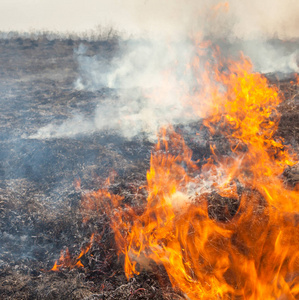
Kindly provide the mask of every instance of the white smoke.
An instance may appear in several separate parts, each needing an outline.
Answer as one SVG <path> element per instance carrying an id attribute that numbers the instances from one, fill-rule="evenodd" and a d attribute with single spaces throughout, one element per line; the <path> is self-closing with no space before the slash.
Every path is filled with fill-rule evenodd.
<path id="1" fill-rule="evenodd" d="M 190 41 L 185 41 L 173 42 L 168 44 L 164 41 L 157 39 L 146 40 L 142 39 L 134 40 L 120 41 L 118 53 L 111 59 L 107 59 L 104 53 L 100 53 L 96 56 L 89 57 L 85 55 L 87 48 L 81 44 L 76 52 L 79 66 L 80 74 L 75 84 L 76 89 L 98 90 L 103 87 L 122 89 L 127 89 L 139 87 L 145 89 L 157 87 L 161 87 L 166 72 L 176 72 L 172 75 L 177 81 L 183 79 L 186 67 L 192 60 L 194 48 Z"/>
<path id="2" fill-rule="evenodd" d="M 244 54 L 248 56 L 252 61 L 256 71 L 263 73 L 270 73 L 279 72 L 286 73 L 299 72 L 299 50 L 295 49 L 288 50 L 284 43 L 278 44 L 273 45 L 273 42 L 260 40 L 257 40 L 249 42 L 243 44 L 243 49 Z"/>
<path id="3" fill-rule="evenodd" d="M 132 30 L 136 38 L 120 39 L 114 56 L 101 49 L 96 56 L 88 56 L 86 46 L 81 45 L 75 52 L 79 68 L 79 75 L 74 85 L 77 90 L 95 91 L 104 88 L 113 89 L 116 96 L 110 99 L 98 99 L 98 105 L 92 117 L 86 117 L 82 114 L 78 114 L 61 124 L 51 124 L 39 130 L 32 138 L 72 137 L 81 134 L 86 134 L 106 129 L 115 130 L 129 139 L 143 132 L 152 138 L 160 127 L 164 125 L 190 122 L 197 117 L 183 100 L 186 93 L 191 93 L 196 81 L 190 65 L 196 53 L 194 38 L 199 42 L 206 37 L 214 41 L 221 41 L 224 52 L 228 55 L 242 51 L 253 60 L 255 70 L 263 73 L 274 72 L 298 72 L 298 50 L 288 49 L 282 44 L 273 46 L 267 39 L 276 37 L 287 38 L 299 36 L 296 13 L 299 7 L 299 2 L 290 0 L 284 1 L 242 1 L 232 0 L 225 2 L 213 1 L 162 1 L 153 0 L 144 2 L 138 1 L 119 2 L 118 12 L 129 14 L 130 19 L 123 23 L 124 31 Z M 124 22 L 124 16 L 118 19 Z"/>
<path id="4" fill-rule="evenodd" d="M 60 124 L 51 124 L 42 128 L 30 138 L 47 138 L 70 137 L 80 134 L 84 134 L 107 129 L 113 129 L 130 139 L 140 133 L 144 133 L 149 137 L 153 137 L 160 127 L 167 124 L 175 124 L 179 122 L 189 122 L 192 115 L 187 111 L 191 109 L 183 104 L 182 98 L 187 89 L 191 89 L 192 77 L 191 69 L 187 69 L 193 56 L 194 48 L 190 41 L 182 41 L 166 45 L 163 41 L 135 40 L 125 41 L 119 44 L 119 54 L 109 60 L 104 53 L 89 57 L 85 55 L 87 48 L 82 45 L 76 50 L 80 71 L 80 75 L 75 83 L 75 89 L 94 91 L 103 88 L 113 89 L 115 96 L 111 99 L 99 99 L 94 115 L 91 119 L 77 114 L 72 118 Z"/>

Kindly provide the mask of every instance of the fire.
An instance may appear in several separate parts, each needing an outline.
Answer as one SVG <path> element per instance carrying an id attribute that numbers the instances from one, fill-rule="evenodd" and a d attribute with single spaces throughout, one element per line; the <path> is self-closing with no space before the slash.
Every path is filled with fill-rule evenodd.
<path id="1" fill-rule="evenodd" d="M 204 118 L 203 125 L 212 133 L 230 142 L 230 155 L 221 155 L 215 144 L 211 146 L 211 156 L 206 162 L 201 164 L 192 160 L 192 152 L 187 146 L 181 136 L 170 127 L 161 129 L 158 143 L 152 154 L 149 171 L 147 173 L 147 204 L 142 214 L 135 212 L 134 208 L 121 206 L 122 197 L 110 194 L 107 190 L 100 190 L 87 197 L 83 203 L 85 211 L 103 208 L 111 214 L 111 222 L 119 252 L 125 259 L 124 269 L 128 278 L 140 272 L 141 268 L 150 267 L 151 262 L 163 265 L 173 286 L 182 292 L 190 299 L 297 299 L 299 295 L 299 267 L 298 188 L 292 190 L 284 185 L 280 176 L 285 168 L 294 164 L 296 160 L 282 140 L 274 135 L 278 126 L 279 118 L 277 107 L 282 100 L 276 88 L 269 86 L 266 79 L 258 73 L 254 73 L 250 62 L 243 57 L 239 62 L 225 61 L 214 66 L 206 65 L 206 72 L 198 76 L 199 89 L 188 100 L 194 111 Z M 193 68 L 197 67 L 200 60 L 195 60 Z"/>
<path id="2" fill-rule="evenodd" d="M 230 146 L 226 154 L 221 154 L 216 143 L 210 145 L 211 157 L 203 162 L 193 161 L 192 153 L 181 136 L 170 126 L 161 129 L 157 143 L 151 157 L 150 168 L 147 173 L 147 204 L 142 210 L 122 204 L 123 197 L 113 194 L 106 188 L 85 195 L 82 201 L 82 212 L 86 222 L 91 214 L 101 211 L 109 214 L 119 252 L 124 258 L 124 267 L 127 278 L 137 275 L 142 268 L 150 268 L 153 263 L 163 265 L 174 288 L 180 290 L 189 299 L 299 299 L 299 217 L 298 186 L 292 189 L 283 184 L 281 175 L 286 168 L 296 163 L 296 157 L 284 143 L 283 139 L 275 136 L 280 118 L 277 108 L 283 99 L 275 86 L 270 86 L 263 76 L 252 71 L 252 66 L 249 60 L 243 57 L 237 62 L 221 59 L 218 51 L 215 52 L 213 63 L 206 63 L 202 73 L 202 63 L 200 59 L 209 43 L 199 45 L 197 57 L 191 67 L 197 75 L 197 87 L 181 101 L 187 105 L 203 120 L 203 125 L 211 134 L 228 142 Z M 78 267 L 82 265 L 80 258 L 90 250 L 94 236 L 76 259 L 72 260 L 67 250 L 51 270 L 56 271 L 63 267 Z"/>
<path id="3" fill-rule="evenodd" d="M 219 11 L 221 9 L 227 12 L 229 9 L 229 3 L 227 2 L 221 2 L 211 7 L 212 11 Z"/>
<path id="4" fill-rule="evenodd" d="M 55 261 L 54 265 L 51 270 L 56 272 L 61 270 L 62 268 L 66 268 L 70 269 L 75 268 L 81 268 L 85 266 L 81 263 L 81 258 L 90 251 L 91 248 L 94 241 L 94 234 L 92 234 L 89 242 L 86 247 L 82 247 L 81 251 L 78 257 L 72 258 L 72 257 L 67 247 L 65 251 L 61 251 L 59 260 Z"/>

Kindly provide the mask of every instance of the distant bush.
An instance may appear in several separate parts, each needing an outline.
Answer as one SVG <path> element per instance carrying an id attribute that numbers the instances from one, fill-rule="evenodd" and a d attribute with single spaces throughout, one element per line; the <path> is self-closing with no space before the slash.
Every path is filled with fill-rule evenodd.
<path id="1" fill-rule="evenodd" d="M 45 30 L 39 30 L 23 31 L 25 32 L 19 31 L 0 31 L 0 39 L 29 39 L 36 40 L 40 39 L 55 40 L 75 40 L 75 41 L 79 40 L 96 41 L 117 39 L 121 36 L 121 32 L 110 26 L 104 26 L 98 25 L 93 29 L 87 30 L 80 32 L 57 32 Z"/>

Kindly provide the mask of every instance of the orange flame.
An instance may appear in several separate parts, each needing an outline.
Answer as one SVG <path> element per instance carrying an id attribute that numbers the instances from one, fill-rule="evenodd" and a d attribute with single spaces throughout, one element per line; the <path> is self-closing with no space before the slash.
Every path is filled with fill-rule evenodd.
<path id="1" fill-rule="evenodd" d="M 52 267 L 51 271 L 59 271 L 64 268 L 71 269 L 75 268 L 75 267 L 79 268 L 83 268 L 84 266 L 80 260 L 85 254 L 89 252 L 91 248 L 94 241 L 94 234 L 92 234 L 89 242 L 86 247 L 82 247 L 81 250 L 80 255 L 79 253 L 78 257 L 72 258 L 68 249 L 67 247 L 65 251 L 61 251 L 59 260 L 58 261 L 56 260 L 53 267 Z"/>
<path id="2" fill-rule="evenodd" d="M 213 6 L 212 5 L 212 10 L 217 11 L 221 10 L 221 9 L 226 12 L 229 10 L 229 3 L 227 2 L 219 2 L 219 3 Z"/>
<path id="3" fill-rule="evenodd" d="M 75 179 L 73 184 L 75 188 L 76 191 L 80 191 L 81 187 L 81 179 L 79 178 L 80 179 Z"/>
<path id="4" fill-rule="evenodd" d="M 147 187 L 148 193 L 147 204 L 142 214 L 135 212 L 133 207 L 120 208 L 121 197 L 111 194 L 105 189 L 94 193 L 83 202 L 83 207 L 97 210 L 101 207 L 111 214 L 111 224 L 120 253 L 125 257 L 125 272 L 128 278 L 138 273 L 142 267 L 149 267 L 151 261 L 163 265 L 173 286 L 179 289 L 190 299 L 299 299 L 299 265 L 298 188 L 293 190 L 285 186 L 280 177 L 286 167 L 295 164 L 296 158 L 284 144 L 282 139 L 275 136 L 280 116 L 275 108 L 282 100 L 276 88 L 269 86 L 266 79 L 258 73 L 254 73 L 250 62 L 243 57 L 239 62 L 219 61 L 216 54 L 217 66 L 206 65 L 206 73 L 198 75 L 199 92 L 188 96 L 194 111 L 204 118 L 203 124 L 207 127 L 212 135 L 223 136 L 230 144 L 230 155 L 220 155 L 216 145 L 211 145 L 212 156 L 200 167 L 192 159 L 192 152 L 185 143 L 182 137 L 171 128 L 161 129 L 159 140 L 151 157 L 150 168 L 147 174 Z M 194 63 L 195 69 L 200 62 L 198 58 Z"/>

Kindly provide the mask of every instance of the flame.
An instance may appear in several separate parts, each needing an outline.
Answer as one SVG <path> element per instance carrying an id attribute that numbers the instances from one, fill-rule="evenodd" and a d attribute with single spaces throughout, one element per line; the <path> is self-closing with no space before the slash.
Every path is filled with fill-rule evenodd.
<path id="1" fill-rule="evenodd" d="M 111 216 L 111 222 L 119 252 L 125 258 L 124 269 L 128 278 L 139 273 L 142 268 L 149 268 L 152 262 L 163 265 L 173 286 L 182 292 L 190 299 L 299 299 L 299 272 L 298 187 L 292 190 L 284 185 L 280 176 L 285 168 L 296 164 L 296 158 L 284 144 L 283 139 L 275 136 L 280 117 L 276 107 L 283 100 L 275 86 L 270 86 L 263 76 L 252 71 L 252 66 L 249 60 L 243 57 L 237 62 L 220 60 L 216 51 L 214 65 L 206 64 L 204 73 L 198 73 L 198 89 L 184 99 L 200 117 L 204 118 L 203 124 L 213 136 L 219 136 L 230 143 L 229 153 L 223 155 L 217 148 L 217 143 L 211 144 L 211 157 L 200 164 L 192 159 L 192 153 L 181 136 L 170 127 L 163 128 L 160 133 L 158 142 L 151 156 L 150 167 L 147 173 L 147 203 L 142 213 L 122 204 L 122 198 L 104 189 L 94 192 L 83 200 L 83 210 L 87 212 L 102 209 Z M 199 47 L 199 52 L 192 67 L 196 71 L 200 63 L 200 58 L 204 47 Z"/>
<path id="2" fill-rule="evenodd" d="M 68 269 L 79 268 L 83 268 L 84 266 L 80 260 L 83 256 L 89 252 L 93 244 L 94 240 L 94 234 L 92 234 L 90 238 L 90 242 L 85 246 L 87 247 L 82 247 L 80 253 L 77 257 L 73 258 L 72 257 L 67 247 L 65 251 L 61 251 L 59 260 L 58 261 L 56 260 L 51 270 L 57 272 L 61 270 L 66 268 Z"/>
<path id="3" fill-rule="evenodd" d="M 229 9 L 229 2 L 225 1 L 227 2 L 220 2 L 217 4 L 213 6 L 212 7 L 211 9 L 216 12 L 222 9 L 223 11 L 227 12 Z"/>
<path id="4" fill-rule="evenodd" d="M 81 179 L 79 178 L 77 179 L 75 179 L 73 183 L 74 187 L 76 191 L 77 192 L 81 190 Z"/>
<path id="5" fill-rule="evenodd" d="M 162 128 L 158 136 L 158 141 L 151 157 L 150 168 L 147 173 L 147 203 L 143 209 L 128 206 L 119 195 L 112 194 L 109 190 L 110 181 L 117 175 L 113 171 L 104 184 L 104 188 L 84 195 L 81 206 L 84 223 L 99 212 L 109 215 L 119 254 L 124 256 L 124 268 L 127 278 L 138 275 L 142 268 L 150 268 L 152 262 L 163 265 L 174 288 L 178 289 L 189 299 L 299 299 L 299 208 L 298 195 L 299 185 L 292 189 L 283 183 L 281 175 L 286 168 L 297 163 L 296 157 L 280 138 L 275 135 L 280 119 L 277 107 L 283 100 L 276 87 L 270 85 L 262 75 L 253 72 L 251 62 L 243 56 L 238 62 L 222 59 L 218 49 L 214 48 L 212 60 L 203 64 L 201 58 L 206 56 L 212 45 L 208 40 L 197 44 L 198 52 L 191 67 L 197 78 L 197 87 L 182 98 L 183 105 L 188 105 L 192 113 L 203 119 L 203 126 L 213 135 L 230 143 L 225 155 L 217 148 L 217 141 L 210 144 L 211 156 L 203 162 L 192 160 L 192 153 L 181 136 L 170 126 Z M 93 234 L 88 244 L 76 258 L 72 258 L 68 249 L 63 251 L 51 270 L 58 271 L 64 268 L 84 267 L 80 259 L 89 252 L 94 241 Z M 215 9 L 228 8 L 226 1 Z M 80 191 L 80 179 L 74 185 Z"/>

